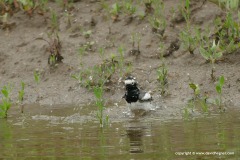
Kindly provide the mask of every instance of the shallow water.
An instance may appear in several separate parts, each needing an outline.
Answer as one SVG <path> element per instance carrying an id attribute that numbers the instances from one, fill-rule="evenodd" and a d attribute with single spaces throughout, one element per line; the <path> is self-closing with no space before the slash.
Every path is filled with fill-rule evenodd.
<path id="1" fill-rule="evenodd" d="M 125 114 L 116 113 L 118 118 L 112 118 L 108 127 L 100 128 L 98 122 L 95 118 L 95 112 L 92 112 L 91 106 L 83 107 L 53 107 L 47 106 L 43 107 L 37 106 L 29 106 L 24 109 L 26 113 L 20 114 L 17 108 L 10 111 L 9 118 L 0 120 L 0 159 L 96 159 L 134 159 L 138 160 L 157 159 L 215 159 L 239 159 L 240 155 L 240 112 L 237 110 L 227 110 L 227 113 L 217 114 L 201 118 L 197 118 L 187 121 L 179 119 L 165 121 L 156 117 L 148 115 L 142 117 L 134 118 Z"/>

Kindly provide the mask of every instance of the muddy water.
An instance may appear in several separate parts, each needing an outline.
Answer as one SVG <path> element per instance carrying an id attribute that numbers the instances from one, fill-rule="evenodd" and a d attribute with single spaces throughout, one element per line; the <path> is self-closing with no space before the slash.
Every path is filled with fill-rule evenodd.
<path id="1" fill-rule="evenodd" d="M 12 109 L 9 114 L 9 119 L 0 119 L 0 159 L 95 159 L 134 159 L 138 160 L 157 159 L 232 159 L 239 159 L 240 155 L 240 113 L 238 110 L 228 111 L 225 113 L 185 121 L 180 119 L 176 120 L 164 120 L 148 115 L 142 117 L 134 118 L 124 113 L 115 113 L 120 116 L 112 119 L 108 128 L 100 129 L 98 122 L 95 118 L 95 112 L 93 112 L 91 106 L 83 107 L 52 107 L 48 106 L 42 107 L 33 105 L 24 108 L 24 114 L 20 114 L 18 108 Z"/>

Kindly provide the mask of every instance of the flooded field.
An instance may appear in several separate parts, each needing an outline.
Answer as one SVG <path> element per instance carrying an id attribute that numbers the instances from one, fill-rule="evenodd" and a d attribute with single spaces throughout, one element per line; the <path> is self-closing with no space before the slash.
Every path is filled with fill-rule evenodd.
<path id="1" fill-rule="evenodd" d="M 96 159 L 127 159 L 131 160 L 164 159 L 235 159 L 240 158 L 240 110 L 228 110 L 224 113 L 188 120 L 176 119 L 163 120 L 159 117 L 150 115 L 136 118 L 126 115 L 128 114 L 118 112 L 116 118 L 110 118 L 110 123 L 108 127 L 101 128 L 91 107 L 51 107 L 30 106 L 25 108 L 25 114 L 20 114 L 18 109 L 14 109 L 9 112 L 9 118 L 5 119 L 0 119 L 0 159 Z M 161 112 L 160 109 L 155 112 Z M 31 112 L 26 111 L 31 110 Z"/>

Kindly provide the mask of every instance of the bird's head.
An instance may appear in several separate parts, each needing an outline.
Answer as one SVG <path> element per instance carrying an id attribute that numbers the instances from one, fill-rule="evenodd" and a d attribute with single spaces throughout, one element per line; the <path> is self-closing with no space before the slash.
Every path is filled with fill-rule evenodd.
<path id="1" fill-rule="evenodd" d="M 129 76 L 125 79 L 124 84 L 127 85 L 136 85 L 137 84 L 136 79 L 136 78 L 132 76 Z"/>

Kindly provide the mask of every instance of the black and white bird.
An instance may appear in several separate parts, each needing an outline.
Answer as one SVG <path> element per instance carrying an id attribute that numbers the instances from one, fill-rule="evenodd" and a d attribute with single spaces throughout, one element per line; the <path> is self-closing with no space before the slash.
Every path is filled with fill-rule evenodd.
<path id="1" fill-rule="evenodd" d="M 140 90 L 137 86 L 137 82 L 135 78 L 135 77 L 130 76 L 126 78 L 124 82 L 125 83 L 126 91 L 123 97 L 127 102 L 131 104 L 132 103 L 139 101 L 140 102 L 147 102 L 152 101 L 152 97 L 150 93 L 151 92 L 147 92 Z"/>

